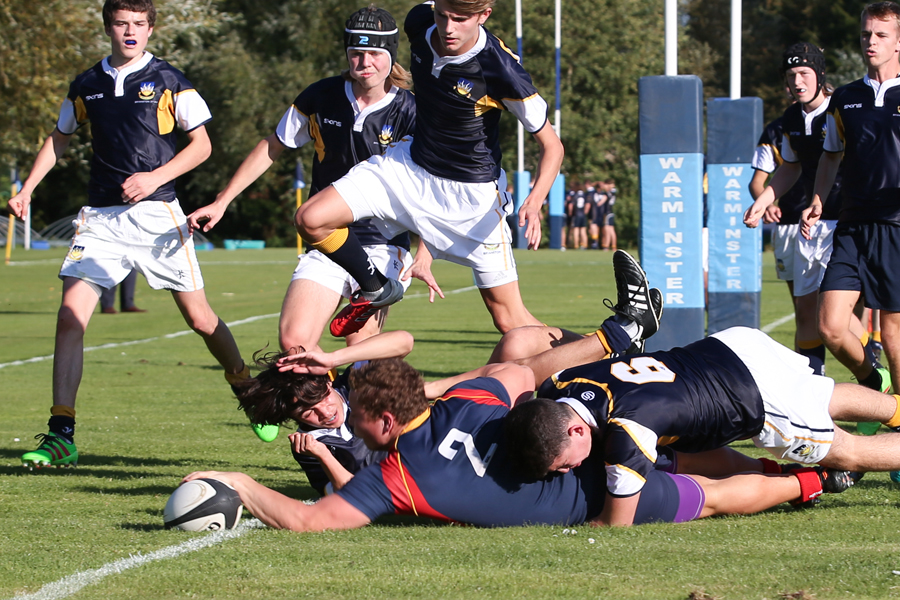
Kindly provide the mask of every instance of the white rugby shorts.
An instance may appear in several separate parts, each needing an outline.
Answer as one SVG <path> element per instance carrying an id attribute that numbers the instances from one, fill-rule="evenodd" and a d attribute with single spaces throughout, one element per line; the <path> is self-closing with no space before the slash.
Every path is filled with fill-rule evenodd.
<path id="1" fill-rule="evenodd" d="M 498 181 L 482 183 L 466 183 L 434 176 L 412 161 L 409 151 L 413 139 L 408 137 L 388 147 L 384 155 L 378 155 L 356 165 L 344 177 L 332 184 L 352 211 L 354 221 L 373 217 L 373 222 L 388 239 L 405 231 L 412 231 L 420 236 L 435 259 L 447 260 L 473 269 L 476 285 L 480 288 L 495 287 L 518 280 L 512 249 L 511 233 L 505 219 L 513 210 L 513 199 L 506 191 L 505 173 Z"/>
<path id="2" fill-rule="evenodd" d="M 813 374 L 807 359 L 778 343 L 761 331 L 744 327 L 734 327 L 711 335 L 727 345 L 748 368 L 762 396 L 766 418 L 762 431 L 752 438 L 755 445 L 768 451 L 778 458 L 795 462 L 813 464 L 822 461 L 829 451 L 834 437 L 834 423 L 828 411 L 834 386 L 833 379 Z"/>
<path id="3" fill-rule="evenodd" d="M 83 280 L 101 288 L 110 288 L 120 283 L 134 268 L 144 275 L 151 288 L 187 292 L 200 290 L 204 285 L 192 239 L 188 234 L 186 219 L 179 203 L 176 199 L 171 202 L 147 201 L 111 207 L 83 207 L 74 221 L 75 233 L 59 273 L 60 278 L 71 277 Z"/>
<path id="4" fill-rule="evenodd" d="M 776 264 L 776 273 L 779 280 L 786 281 L 793 281 L 795 269 L 796 242 L 799 236 L 800 224 L 788 224 L 786 225 L 776 224 L 772 236 L 772 242 Z"/>
<path id="5" fill-rule="evenodd" d="M 798 235 L 795 249 L 796 251 L 794 263 L 794 296 L 803 296 L 817 291 L 823 279 L 833 248 L 833 235 L 837 220 L 819 220 L 811 229 L 812 239 L 807 241 L 802 235 Z"/>
<path id="6" fill-rule="evenodd" d="M 346 298 L 350 298 L 359 288 L 355 279 L 341 267 L 317 249 L 299 256 L 298 264 L 293 273 L 292 280 L 311 280 Z M 409 287 L 412 280 L 400 281 L 401 275 L 412 265 L 412 257 L 409 251 L 397 246 L 381 244 L 363 246 L 372 263 L 387 277 L 398 280 L 402 284 L 405 292 Z"/>

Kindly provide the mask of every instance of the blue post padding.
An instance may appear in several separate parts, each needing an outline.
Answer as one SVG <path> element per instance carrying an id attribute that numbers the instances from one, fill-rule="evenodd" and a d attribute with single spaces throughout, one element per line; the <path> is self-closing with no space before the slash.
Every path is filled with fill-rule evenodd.
<path id="1" fill-rule="evenodd" d="M 515 248 L 523 249 L 527 248 L 527 241 L 524 234 L 525 228 L 518 228 L 518 212 L 530 192 L 530 173 L 526 171 L 513 173 L 514 201 L 514 211 L 512 218 L 508 219 L 511 230 L 515 232 Z"/>
<path id="2" fill-rule="evenodd" d="M 707 164 L 750 163 L 756 148 L 758 140 L 764 126 L 763 117 L 763 101 L 755 96 L 733 100 L 722 98 L 710 100 L 707 105 Z"/>
<path id="3" fill-rule="evenodd" d="M 762 103 L 757 97 L 735 100 L 715 100 L 708 103 L 708 182 L 709 276 L 708 332 L 712 333 L 734 326 L 760 327 L 762 276 L 762 228 L 749 229 L 743 225 L 743 214 L 753 202 L 748 189 L 753 172 L 750 162 L 763 126 Z"/>
<path id="4" fill-rule="evenodd" d="M 695 75 L 681 75 L 679 76 L 647 76 L 639 79 L 639 118 L 640 154 L 697 153 L 703 153 L 702 125 L 703 105 L 702 81 Z"/>
<path id="5" fill-rule="evenodd" d="M 702 252 L 703 198 L 702 82 L 695 76 L 652 76 L 639 79 L 640 173 L 641 199 L 640 258 L 651 286 L 661 288 L 665 303 L 665 313 L 658 333 L 647 341 L 646 350 L 651 351 L 685 345 L 703 337 L 705 328 Z"/>
<path id="6" fill-rule="evenodd" d="M 552 249 L 560 249 L 562 246 L 562 230 L 565 223 L 564 214 L 565 175 L 559 174 L 551 188 L 548 199 L 548 208 L 550 233 L 549 246 Z"/>

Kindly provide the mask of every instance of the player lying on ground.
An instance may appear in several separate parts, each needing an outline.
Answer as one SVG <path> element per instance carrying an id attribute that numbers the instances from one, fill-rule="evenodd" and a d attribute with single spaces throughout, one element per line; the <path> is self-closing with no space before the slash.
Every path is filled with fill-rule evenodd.
<path id="1" fill-rule="evenodd" d="M 610 524 L 629 524 L 639 501 L 645 477 L 654 469 L 658 445 L 684 452 L 695 452 L 717 448 L 739 439 L 752 438 L 755 444 L 780 458 L 855 472 L 900 470 L 900 434 L 892 433 L 870 437 L 850 435 L 835 425 L 834 421 L 879 421 L 890 427 L 900 426 L 900 396 L 883 394 L 856 384 L 836 384 L 831 379 L 811 374 L 807 359 L 785 348 L 758 330 L 738 327 L 726 330 L 682 348 L 598 362 L 562 371 L 540 386 L 539 399 L 519 405 L 506 422 L 514 455 L 530 475 L 539 476 L 549 471 L 570 469 L 591 453 L 592 445 L 602 446 L 608 466 L 608 493 L 602 520 Z"/>
<path id="2" fill-rule="evenodd" d="M 302 531 L 360 527 L 387 513 L 409 514 L 485 526 L 580 523 L 601 513 L 606 474 L 600 452 L 577 468 L 538 480 L 519 475 L 512 467 L 502 428 L 503 418 L 516 401 L 534 393 L 534 372 L 526 366 L 507 363 L 487 365 L 467 374 L 464 381 L 454 382 L 431 407 L 420 374 L 399 358 L 375 361 L 350 374 L 349 422 L 368 448 L 389 452 L 378 464 L 361 470 L 341 489 L 311 507 L 286 497 L 239 473 L 201 472 L 189 474 L 184 481 L 204 477 L 217 478 L 236 488 L 246 508 L 268 525 Z M 668 521 L 678 522 L 716 514 L 756 512 L 785 501 L 808 500 L 826 491 L 841 491 L 853 483 L 847 476 L 837 477 L 829 471 L 801 470 L 789 475 L 742 474 L 721 480 L 652 471 L 645 479 L 646 492 L 636 511 L 634 522 Z M 543 353 L 538 365 L 551 366 L 555 355 L 569 358 L 574 348 L 593 342 L 590 337 Z M 650 297 L 643 272 L 633 295 L 625 284 L 626 296 Z M 647 303 L 644 310 L 636 310 L 633 303 L 628 310 L 642 317 L 653 311 Z M 616 311 L 626 312 L 621 302 Z"/>

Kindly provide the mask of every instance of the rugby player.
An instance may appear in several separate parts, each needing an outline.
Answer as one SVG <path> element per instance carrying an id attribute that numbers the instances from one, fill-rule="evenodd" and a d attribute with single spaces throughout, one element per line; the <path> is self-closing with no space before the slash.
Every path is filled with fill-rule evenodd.
<path id="1" fill-rule="evenodd" d="M 409 90 L 410 76 L 396 61 L 399 42 L 399 29 L 390 13 L 373 5 L 355 12 L 345 21 L 344 48 L 349 68 L 340 75 L 320 80 L 302 91 L 281 118 L 275 132 L 260 141 L 213 202 L 188 216 L 190 227 L 209 231 L 218 223 L 230 203 L 265 172 L 288 149 L 297 149 L 311 141 L 315 147 L 310 195 L 315 194 L 346 174 L 356 163 L 381 154 L 392 143 L 414 132 L 415 102 Z M 342 268 L 316 249 L 300 256 L 282 306 L 279 324 L 279 340 L 282 350 L 293 348 L 316 349 L 323 331 L 344 296 L 348 298 L 359 289 L 354 279 Z M 367 218 L 349 225 L 373 264 L 388 277 L 397 280 L 411 265 L 409 234 L 404 231 L 388 240 Z M 346 343 L 350 345 L 380 332 L 387 314 L 385 307 L 359 331 L 347 336 Z M 254 424 L 254 430 L 263 441 L 274 441 L 279 427 Z M 425 279 L 434 295 L 436 286 L 427 269 Z M 410 285 L 407 278 L 402 284 L 405 290 Z"/>
<path id="2" fill-rule="evenodd" d="M 212 148 L 204 125 L 212 118 L 204 100 L 180 71 L 144 50 L 155 26 L 156 12 L 152 0 L 106 0 L 102 10 L 105 34 L 110 38 L 112 54 L 75 78 L 62 105 L 56 127 L 45 141 L 21 190 L 8 204 L 20 219 L 26 214 L 34 190 L 61 157 L 77 128 L 90 121 L 93 152 L 87 202 L 74 223 L 76 231 L 58 276 L 63 280 L 63 294 L 57 322 L 53 367 L 53 403 L 48 434 L 38 434 L 39 448 L 22 456 L 24 466 L 75 466 L 79 455 L 74 442 L 76 394 L 83 374 L 83 336 L 102 291 L 120 283 L 134 269 L 142 273 L 153 289 L 169 289 L 188 325 L 202 337 L 210 352 L 223 367 L 228 382 L 250 376 L 230 331 L 209 305 L 186 219 L 175 196 L 175 179 L 208 159 Z M 176 148 L 176 126 L 187 132 L 188 144 L 178 152 Z"/>
<path id="3" fill-rule="evenodd" d="M 790 191 L 797 181 L 802 181 L 805 198 L 813 197 L 817 168 L 823 149 L 826 131 L 826 114 L 833 90 L 826 82 L 825 56 L 819 48 L 809 43 L 801 42 L 790 46 L 783 54 L 782 72 L 789 90 L 796 102 L 783 113 L 781 153 L 783 162 L 776 171 L 770 183 L 746 212 L 743 221 L 750 227 L 756 227 L 761 216 L 779 196 Z M 823 205 L 823 214 L 811 230 L 810 238 L 796 235 L 799 224 L 791 227 L 792 238 L 789 261 L 794 270 L 792 282 L 797 326 L 795 343 L 797 352 L 809 358 L 811 366 L 816 374 L 825 375 L 825 347 L 818 333 L 816 322 L 818 291 L 832 252 L 833 233 L 840 209 L 840 173 Z M 868 363 L 880 373 L 881 385 L 875 389 L 885 392 L 890 388 L 890 373 L 879 364 L 870 350 L 866 350 Z M 865 349 L 869 335 L 854 314 L 850 314 L 848 325 L 852 333 Z"/>
<path id="4" fill-rule="evenodd" d="M 812 373 L 807 359 L 787 349 L 759 331 L 736 326 L 679 349 L 601 361 L 562 371 L 541 384 L 537 400 L 516 406 L 507 422 L 513 456 L 520 457 L 525 470 L 536 477 L 552 470 L 565 470 L 578 464 L 590 453 L 593 442 L 602 447 L 607 465 L 608 492 L 602 520 L 609 524 L 628 524 L 639 501 L 644 479 L 654 468 L 660 446 L 687 453 L 716 449 L 736 440 L 751 438 L 756 446 L 767 450 L 779 458 L 853 472 L 900 470 L 900 433 L 890 433 L 872 437 L 852 436 L 833 424 L 835 420 L 884 422 L 888 427 L 900 427 L 900 396 L 884 394 L 856 384 L 840 383 Z M 846 474 L 838 487 L 844 487 L 860 476 Z"/>
<path id="5" fill-rule="evenodd" d="M 809 240 L 813 235 L 813 228 L 824 215 L 825 200 L 840 169 L 842 203 L 834 236 L 833 252 L 819 291 L 818 330 L 828 350 L 855 374 L 859 382 L 874 389 L 885 389 L 889 383 L 869 362 L 857 336 L 850 333 L 847 326 L 854 306 L 862 294 L 866 307 L 881 310 L 882 342 L 892 381 L 900 381 L 900 280 L 895 273 L 900 244 L 900 121 L 896 116 L 900 100 L 900 5 L 894 2 L 878 2 L 866 6 L 861 14 L 861 48 L 867 73 L 863 78 L 836 90 L 827 109 L 827 133 L 809 208 L 804 211 L 800 233 Z"/>
<path id="6" fill-rule="evenodd" d="M 383 154 L 361 164 L 299 208 L 294 220 L 301 237 L 344 268 L 355 278 L 361 289 L 331 323 L 333 335 L 347 335 L 362 326 L 376 309 L 400 301 L 404 289 L 369 262 L 357 236 L 346 227 L 355 220 L 369 217 L 388 236 L 407 230 L 418 233 L 431 256 L 471 267 L 479 290 L 499 332 L 526 325 L 541 325 L 522 303 L 506 217 L 513 206 L 500 165 L 499 121 L 502 110 L 511 111 L 533 135 L 541 149 L 534 185 L 519 212 L 519 225 L 525 227 L 530 248 L 540 245 L 540 207 L 557 175 L 563 156 L 563 146 L 547 119 L 547 105 L 518 61 L 505 45 L 482 26 L 492 14 L 493 0 L 437 0 L 414 7 L 405 20 L 405 30 L 411 42 L 412 57 L 411 68 L 416 100 L 416 136 L 394 144 Z"/>

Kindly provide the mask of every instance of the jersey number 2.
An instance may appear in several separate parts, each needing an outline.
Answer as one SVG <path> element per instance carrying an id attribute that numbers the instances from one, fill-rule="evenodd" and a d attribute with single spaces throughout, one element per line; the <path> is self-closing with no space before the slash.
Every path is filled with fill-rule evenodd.
<path id="1" fill-rule="evenodd" d="M 438 448 L 439 454 L 445 458 L 452 461 L 458 453 L 458 449 L 454 448 L 454 444 L 462 443 L 468 458 L 478 477 L 483 477 L 497 447 L 496 443 L 491 445 L 486 455 L 483 459 L 475 446 L 473 436 L 466 432 L 453 428 L 444 438 Z"/>

